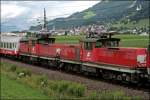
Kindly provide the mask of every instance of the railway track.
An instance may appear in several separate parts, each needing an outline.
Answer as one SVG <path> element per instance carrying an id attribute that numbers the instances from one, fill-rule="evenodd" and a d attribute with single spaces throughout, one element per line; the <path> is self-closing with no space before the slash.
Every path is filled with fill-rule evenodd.
<path id="1" fill-rule="evenodd" d="M 5 58 L 1 58 L 2 63 L 3 62 L 7 62 L 18 65 L 18 66 L 27 68 L 32 71 L 32 72 L 37 74 L 41 74 L 43 73 L 48 75 L 49 79 L 54 80 L 65 80 L 77 82 L 81 83 L 86 85 L 88 90 L 105 91 L 107 90 L 110 91 L 120 90 L 126 93 L 127 95 L 132 96 L 140 96 L 145 99 L 148 100 L 150 99 L 150 95 L 149 97 L 150 92 L 148 87 L 142 86 L 138 86 L 134 84 L 127 84 L 121 83 L 117 81 L 107 80 L 102 79 L 98 77 L 92 76 L 88 76 L 80 74 L 81 73 L 66 72 L 62 70 L 58 70 L 53 68 L 47 69 L 48 68 L 44 68 L 38 65 L 33 65 L 18 61 L 18 60 L 11 59 Z"/>

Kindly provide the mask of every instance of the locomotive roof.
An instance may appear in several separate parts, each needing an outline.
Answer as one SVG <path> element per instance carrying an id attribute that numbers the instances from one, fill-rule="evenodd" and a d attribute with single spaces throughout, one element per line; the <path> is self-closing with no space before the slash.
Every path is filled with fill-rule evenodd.
<path id="1" fill-rule="evenodd" d="M 31 40 L 35 41 L 33 40 L 37 41 L 35 40 L 40 40 L 49 39 L 54 40 L 56 39 L 51 37 L 45 38 L 37 38 L 31 37 L 33 38 L 22 38 L 21 41 L 24 42 Z"/>
<path id="2" fill-rule="evenodd" d="M 1 42 L 10 42 L 8 43 L 12 42 L 16 42 L 20 41 L 22 37 L 21 36 L 17 36 L 13 35 L 14 36 L 8 35 L 1 35 L 0 39 L 1 37 Z"/>
<path id="3" fill-rule="evenodd" d="M 120 41 L 120 39 L 118 38 L 83 38 L 85 39 L 81 39 L 80 41 L 85 42 L 90 42 L 103 41 Z"/>

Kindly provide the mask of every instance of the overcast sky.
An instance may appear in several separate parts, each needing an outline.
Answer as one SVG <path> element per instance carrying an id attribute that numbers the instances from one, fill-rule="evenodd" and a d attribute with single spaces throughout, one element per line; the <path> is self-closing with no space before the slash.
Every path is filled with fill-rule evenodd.
<path id="1" fill-rule="evenodd" d="M 5 23 L 6 22 L 10 20 L 12 20 L 18 18 L 18 19 L 21 18 L 25 21 L 29 23 L 32 21 L 35 21 L 35 19 L 43 17 L 43 8 L 46 8 L 47 13 L 47 17 L 49 20 L 52 19 L 60 17 L 66 17 L 76 12 L 79 12 L 84 10 L 90 7 L 91 7 L 101 1 L 2 1 L 1 4 L 1 21 Z"/>

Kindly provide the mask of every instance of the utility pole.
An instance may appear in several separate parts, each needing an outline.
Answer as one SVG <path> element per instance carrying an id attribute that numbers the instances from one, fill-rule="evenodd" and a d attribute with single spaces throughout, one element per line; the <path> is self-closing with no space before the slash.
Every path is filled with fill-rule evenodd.
<path id="1" fill-rule="evenodd" d="M 47 31 L 45 30 L 47 30 L 47 25 L 46 14 L 45 7 L 44 10 L 44 19 L 43 30 Z"/>

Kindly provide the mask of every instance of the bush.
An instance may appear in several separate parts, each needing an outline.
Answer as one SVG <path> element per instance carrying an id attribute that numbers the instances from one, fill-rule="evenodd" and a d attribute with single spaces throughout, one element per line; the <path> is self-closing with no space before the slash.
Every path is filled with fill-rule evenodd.
<path id="1" fill-rule="evenodd" d="M 70 82 L 65 81 L 62 81 L 58 82 L 57 92 L 58 90 L 58 92 L 62 92 L 66 91 L 67 87 L 68 89 L 69 83 Z"/>
<path id="2" fill-rule="evenodd" d="M 27 76 L 31 77 L 31 71 L 27 69 L 20 69 L 16 70 L 17 75 L 21 78 L 22 77 L 26 77 Z"/>
<path id="3" fill-rule="evenodd" d="M 85 91 L 85 86 L 84 86 L 80 84 L 71 83 L 73 84 L 69 85 L 68 90 L 67 88 L 69 94 L 70 93 L 72 95 L 80 97 L 84 95 Z"/>
<path id="4" fill-rule="evenodd" d="M 17 68 L 16 65 L 12 65 L 10 68 L 10 71 L 15 72 Z"/>
<path id="5" fill-rule="evenodd" d="M 23 71 L 21 72 L 25 74 L 25 76 L 31 76 L 31 71 L 27 69 L 23 69 L 25 70 L 21 70 Z"/>
<path id="6" fill-rule="evenodd" d="M 37 78 L 37 84 L 43 87 L 47 87 L 48 85 L 48 77 L 44 74 L 40 76 L 38 80 Z"/>
<path id="7" fill-rule="evenodd" d="M 98 98 L 98 93 L 94 91 L 89 95 L 88 99 L 91 100 L 97 100 Z"/>
<path id="8" fill-rule="evenodd" d="M 64 80 L 60 81 L 50 81 L 49 85 L 49 89 L 50 88 L 55 91 L 59 93 L 65 93 L 69 94 L 73 96 L 77 96 L 80 97 L 84 95 L 85 91 L 85 86 L 84 86 L 80 84 L 75 83 L 67 81 L 62 81 Z"/>
<path id="9" fill-rule="evenodd" d="M 129 100 L 132 99 L 127 96 L 121 91 L 108 92 L 104 91 L 105 92 L 100 93 L 99 98 L 103 100 Z"/>
<path id="10" fill-rule="evenodd" d="M 68 87 L 70 83 L 71 82 L 65 81 L 61 80 L 63 81 L 50 81 L 49 86 L 51 89 L 60 93 L 63 92 L 65 92 Z"/>

